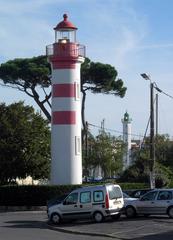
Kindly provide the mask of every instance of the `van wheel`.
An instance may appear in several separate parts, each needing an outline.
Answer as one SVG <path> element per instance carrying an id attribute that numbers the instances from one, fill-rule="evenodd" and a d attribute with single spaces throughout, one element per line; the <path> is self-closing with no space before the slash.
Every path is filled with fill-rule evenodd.
<path id="1" fill-rule="evenodd" d="M 118 220 L 120 218 L 121 214 L 119 213 L 114 215 L 113 215 L 110 217 L 114 220 Z"/>
<path id="2" fill-rule="evenodd" d="M 59 224 L 61 220 L 61 219 L 58 213 L 53 213 L 51 216 L 51 222 L 54 224 Z"/>
<path id="3" fill-rule="evenodd" d="M 126 209 L 126 215 L 128 218 L 132 218 L 136 216 L 136 209 L 135 211 L 134 207 L 130 206 L 127 206 Z"/>
<path id="4" fill-rule="evenodd" d="M 95 222 L 98 223 L 102 222 L 104 220 L 104 216 L 103 215 L 101 212 L 95 212 L 93 216 Z"/>
<path id="5" fill-rule="evenodd" d="M 168 212 L 169 217 L 172 218 L 173 218 L 173 206 L 171 207 L 169 207 Z"/>

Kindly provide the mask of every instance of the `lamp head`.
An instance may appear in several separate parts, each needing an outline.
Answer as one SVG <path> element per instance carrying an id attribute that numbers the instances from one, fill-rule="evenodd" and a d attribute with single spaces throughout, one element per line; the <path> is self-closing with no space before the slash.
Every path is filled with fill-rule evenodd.
<path id="1" fill-rule="evenodd" d="M 145 74 L 147 73 L 141 73 L 143 74 L 139 74 L 146 80 L 151 80 L 149 75 Z"/>

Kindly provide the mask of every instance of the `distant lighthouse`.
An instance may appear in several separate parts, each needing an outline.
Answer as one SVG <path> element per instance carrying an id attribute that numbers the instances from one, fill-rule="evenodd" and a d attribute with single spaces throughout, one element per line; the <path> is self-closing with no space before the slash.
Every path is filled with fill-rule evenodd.
<path id="1" fill-rule="evenodd" d="M 125 112 L 124 117 L 122 120 L 123 126 L 123 141 L 125 144 L 125 150 L 123 158 L 123 170 L 127 169 L 131 164 L 131 123 L 132 119 L 130 119 L 129 115 L 126 110 L 126 114 Z"/>
<path id="2" fill-rule="evenodd" d="M 82 160 L 81 137 L 81 104 L 80 87 L 81 83 L 80 76 L 80 65 L 84 62 L 85 52 L 85 47 L 76 42 L 76 32 L 77 28 L 68 19 L 67 13 L 63 15 L 64 19 L 54 28 L 55 32 L 55 41 L 52 45 L 48 45 L 46 48 L 48 59 L 51 65 L 52 73 L 52 110 L 51 133 L 51 184 L 55 185 L 60 184 L 82 184 Z"/>

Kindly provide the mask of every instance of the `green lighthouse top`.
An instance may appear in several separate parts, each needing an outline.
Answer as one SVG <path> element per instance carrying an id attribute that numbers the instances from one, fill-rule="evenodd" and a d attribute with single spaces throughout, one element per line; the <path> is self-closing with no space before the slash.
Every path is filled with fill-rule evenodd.
<path id="1" fill-rule="evenodd" d="M 132 120 L 132 118 L 131 120 L 127 111 L 126 111 L 124 115 L 123 123 L 124 122 L 130 123 Z"/>
<path id="2" fill-rule="evenodd" d="M 126 113 L 124 115 L 124 121 L 129 121 L 129 115 L 126 110 Z"/>

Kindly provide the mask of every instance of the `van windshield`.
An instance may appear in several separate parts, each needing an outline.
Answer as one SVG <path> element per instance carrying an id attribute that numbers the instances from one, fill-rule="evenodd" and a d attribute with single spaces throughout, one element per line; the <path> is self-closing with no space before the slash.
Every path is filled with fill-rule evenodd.
<path id="1" fill-rule="evenodd" d="M 120 188 L 118 187 L 114 187 L 116 186 L 112 187 L 111 189 L 108 189 L 109 197 L 110 200 L 115 199 L 122 198 L 122 194 Z"/>

